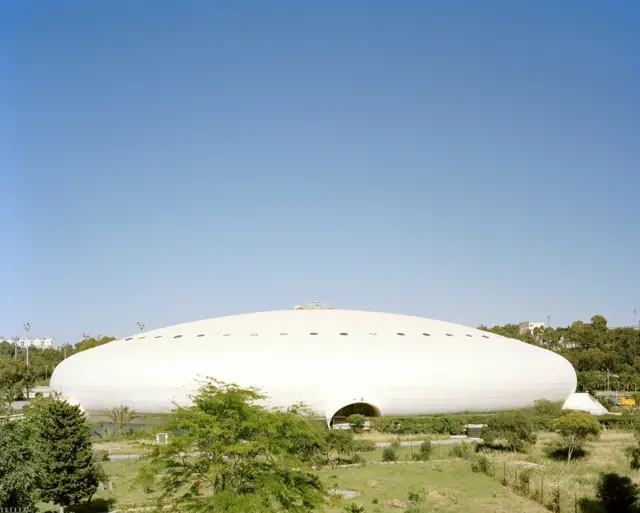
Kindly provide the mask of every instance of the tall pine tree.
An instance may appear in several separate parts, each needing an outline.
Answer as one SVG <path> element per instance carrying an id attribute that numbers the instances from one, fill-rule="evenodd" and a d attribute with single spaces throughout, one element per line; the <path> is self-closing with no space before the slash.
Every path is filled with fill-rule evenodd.
<path id="1" fill-rule="evenodd" d="M 93 458 L 92 442 L 90 438 L 91 428 L 86 416 L 78 407 L 58 398 L 49 398 L 37 401 L 30 411 L 37 445 L 40 449 L 39 456 L 43 475 L 41 485 L 41 498 L 45 501 L 50 501 L 63 506 L 73 505 L 92 497 L 97 490 L 98 474 Z"/>

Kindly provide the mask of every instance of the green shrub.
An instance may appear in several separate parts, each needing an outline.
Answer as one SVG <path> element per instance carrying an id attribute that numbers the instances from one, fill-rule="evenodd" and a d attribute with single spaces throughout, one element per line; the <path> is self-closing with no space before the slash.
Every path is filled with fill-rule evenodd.
<path id="1" fill-rule="evenodd" d="M 347 420 L 353 432 L 357 434 L 364 432 L 365 423 L 366 419 L 364 415 L 360 414 L 353 414 L 349 416 L 348 415 Z"/>
<path id="2" fill-rule="evenodd" d="M 401 446 L 401 442 L 398 440 L 393 440 L 391 443 L 391 447 L 394 451 L 398 451 L 399 450 Z"/>
<path id="3" fill-rule="evenodd" d="M 471 459 L 475 453 L 475 445 L 465 442 L 453 445 L 452 445 L 449 452 L 450 456 L 460 458 L 467 459 Z"/>
<path id="4" fill-rule="evenodd" d="M 398 460 L 398 456 L 395 450 L 391 447 L 385 447 L 382 453 L 382 461 L 385 462 L 393 462 Z"/>
<path id="5" fill-rule="evenodd" d="M 413 459 L 417 461 L 429 461 L 432 451 L 432 445 L 430 440 L 426 440 L 421 444 L 419 452 L 413 454 Z"/>
<path id="6" fill-rule="evenodd" d="M 478 473 L 488 473 L 489 465 L 489 460 L 485 454 L 481 453 L 476 453 L 471 462 L 471 471 Z"/>
<path id="7" fill-rule="evenodd" d="M 537 417 L 556 417 L 560 415 L 562 404 L 561 402 L 555 402 L 544 399 L 541 399 L 534 402 L 533 414 Z"/>
<path id="8" fill-rule="evenodd" d="M 628 457 L 630 461 L 630 468 L 634 470 L 640 469 L 640 447 L 636 445 L 626 448 L 625 452 Z"/>
<path id="9" fill-rule="evenodd" d="M 518 411 L 497 414 L 492 418 L 482 430 L 481 436 L 487 445 L 502 445 L 506 448 L 521 452 L 525 451 L 528 446 L 536 443 L 536 436 L 533 430 L 533 423 L 529 417 Z"/>
<path id="10" fill-rule="evenodd" d="M 357 452 L 370 452 L 376 450 L 376 443 L 371 440 L 354 440 L 354 450 Z"/>

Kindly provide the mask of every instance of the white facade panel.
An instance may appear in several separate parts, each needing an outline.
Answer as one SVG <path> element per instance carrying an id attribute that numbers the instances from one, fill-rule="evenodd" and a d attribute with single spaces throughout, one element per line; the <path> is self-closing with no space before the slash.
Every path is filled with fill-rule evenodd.
<path id="1" fill-rule="evenodd" d="M 100 410 L 122 404 L 147 412 L 169 411 L 174 403 L 189 404 L 189 395 L 197 389 L 197 379 L 209 376 L 227 382 L 259 387 L 269 396 L 268 405 L 285 406 L 302 401 L 329 420 L 343 406 L 358 402 L 370 403 L 384 415 L 411 415 L 467 411 L 488 411 L 527 407 L 539 398 L 564 402 L 576 389 L 576 373 L 569 362 L 553 352 L 494 334 L 454 324 L 417 317 L 369 312 L 315 309 L 268 312 L 225 317 L 183 324 L 138 334 L 73 355 L 58 366 L 51 379 L 51 387 L 89 410 Z"/>

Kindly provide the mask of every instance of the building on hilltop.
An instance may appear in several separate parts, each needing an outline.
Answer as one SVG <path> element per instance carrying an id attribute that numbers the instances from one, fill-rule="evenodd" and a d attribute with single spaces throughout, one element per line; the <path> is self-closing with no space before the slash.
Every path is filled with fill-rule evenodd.
<path id="1" fill-rule="evenodd" d="M 544 328 L 545 326 L 543 322 L 532 322 L 528 321 L 526 322 L 520 322 L 519 325 L 519 333 L 522 335 L 526 333 L 527 331 L 532 334 L 533 334 L 534 330 L 538 328 Z"/>

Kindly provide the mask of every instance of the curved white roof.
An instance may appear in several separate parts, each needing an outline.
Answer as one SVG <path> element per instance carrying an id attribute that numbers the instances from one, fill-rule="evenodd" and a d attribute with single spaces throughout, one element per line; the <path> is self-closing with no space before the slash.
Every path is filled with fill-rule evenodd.
<path id="1" fill-rule="evenodd" d="M 142 411 L 167 411 L 173 403 L 189 404 L 188 396 L 197 388 L 196 379 L 208 376 L 245 386 L 258 386 L 267 394 L 271 405 L 284 406 L 303 401 L 328 420 L 343 406 L 356 402 L 370 403 L 385 415 L 404 415 L 467 411 L 486 411 L 525 407 L 542 398 L 562 402 L 575 391 L 576 376 L 571 363 L 553 352 L 515 340 L 455 324 L 418 317 L 361 311 L 312 309 L 265 312 L 216 318 L 172 326 L 135 335 L 73 355 L 58 366 L 51 379 L 51 388 L 79 402 L 89 411 L 125 404 Z"/>

